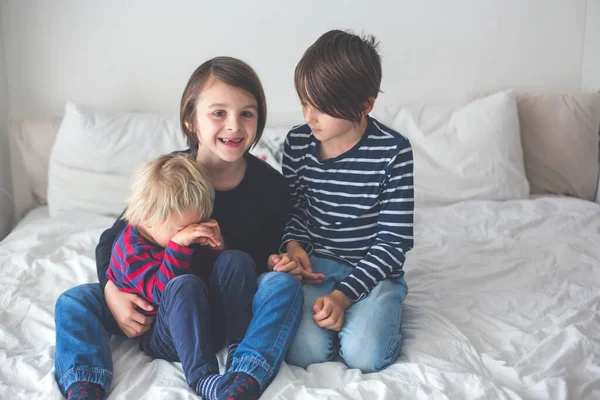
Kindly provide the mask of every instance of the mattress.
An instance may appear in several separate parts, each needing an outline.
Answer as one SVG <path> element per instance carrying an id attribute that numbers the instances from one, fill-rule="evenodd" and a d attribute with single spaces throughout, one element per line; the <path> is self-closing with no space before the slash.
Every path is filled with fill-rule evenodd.
<path id="1" fill-rule="evenodd" d="M 600 398 L 600 205 L 586 201 L 559 197 L 543 197 L 529 200 L 501 202 L 472 201 L 439 208 L 417 209 L 415 216 L 415 249 L 409 254 L 405 268 L 409 294 L 403 306 L 403 351 L 398 361 L 382 372 L 367 374 L 346 367 L 338 361 L 309 366 L 307 370 L 284 363 L 276 378 L 263 394 L 262 399 L 569 399 Z M 112 224 L 113 218 L 80 212 L 50 219 L 46 207 L 32 210 L 0 245 L 0 397 L 8 399 L 61 398 L 53 373 L 55 336 L 53 315 L 54 303 L 61 292 L 77 284 L 96 281 L 94 250 L 101 232 Z M 187 386 L 180 364 L 151 359 L 140 351 L 135 340 L 113 337 L 112 344 L 116 372 L 108 399 L 198 399 Z M 219 354 L 221 365 L 225 354 L 222 350 Z"/>

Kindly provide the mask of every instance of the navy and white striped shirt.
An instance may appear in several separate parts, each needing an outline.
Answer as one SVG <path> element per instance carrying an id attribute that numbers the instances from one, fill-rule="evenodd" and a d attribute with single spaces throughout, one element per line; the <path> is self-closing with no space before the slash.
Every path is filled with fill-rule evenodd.
<path id="1" fill-rule="evenodd" d="M 368 116 L 368 126 L 361 140 L 350 150 L 335 158 L 319 160 L 317 147 L 318 141 L 312 134 L 309 125 L 297 126 L 289 132 L 284 146 L 283 172 L 290 191 L 291 208 L 289 221 L 284 231 L 282 250 L 291 239 L 302 243 L 309 254 L 340 259 L 354 266 L 354 271 L 336 287 L 353 301 L 361 300 L 381 281 L 389 277 L 402 277 L 406 253 L 413 247 L 414 185 L 413 180 L 413 153 L 408 139 Z"/>

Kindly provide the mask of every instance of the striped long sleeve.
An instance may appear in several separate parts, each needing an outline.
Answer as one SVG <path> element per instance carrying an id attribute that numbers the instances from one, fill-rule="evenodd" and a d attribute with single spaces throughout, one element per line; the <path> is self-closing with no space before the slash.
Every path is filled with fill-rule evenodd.
<path id="1" fill-rule="evenodd" d="M 371 245 L 365 257 L 359 261 L 352 273 L 338 285 L 337 289 L 341 291 L 349 298 L 355 300 L 363 299 L 380 281 L 391 276 L 398 277 L 403 275 L 403 267 L 405 260 L 405 256 L 412 248 L 414 244 L 413 234 L 414 212 L 414 197 L 413 156 L 411 147 L 404 147 L 393 160 L 386 172 L 386 179 L 383 185 L 379 199 L 380 205 L 375 239 Z"/>
<path id="2" fill-rule="evenodd" d="M 309 255 L 312 251 L 312 241 L 309 235 L 306 224 L 307 218 L 307 206 L 305 194 L 305 188 L 301 185 L 295 170 L 292 166 L 302 161 L 302 158 L 291 158 L 292 151 L 296 153 L 307 149 L 308 144 L 303 144 L 293 147 L 290 143 L 290 136 L 294 140 L 294 136 L 304 137 L 305 135 L 301 133 L 290 132 L 287 139 L 284 144 L 284 150 L 282 163 L 284 171 L 283 172 L 288 185 L 290 209 L 289 214 L 289 219 L 284 231 L 282 242 L 281 252 L 286 252 L 285 245 L 286 243 L 294 240 L 302 244 Z"/>
<path id="3" fill-rule="evenodd" d="M 414 185 L 413 180 L 413 156 L 409 141 L 398 133 L 369 117 L 368 126 L 361 140 L 353 148 L 341 155 L 332 159 L 320 160 L 318 156 L 318 142 L 307 125 L 295 128 L 288 134 L 284 148 L 283 171 L 291 196 L 291 208 L 290 217 L 283 236 L 282 247 L 291 239 L 305 244 L 308 252 L 318 256 L 340 259 L 355 267 L 353 271 L 337 288 L 354 301 L 362 300 L 380 281 L 389 277 L 402 277 L 406 253 L 413 247 Z"/>
<path id="4" fill-rule="evenodd" d="M 177 276 L 188 273 L 194 253 L 194 248 L 182 246 L 172 241 L 163 249 L 145 240 L 133 226 L 128 225 L 117 238 L 114 244 L 107 276 L 118 288 L 124 291 L 137 294 L 157 306 L 159 305 L 166 284 Z"/>

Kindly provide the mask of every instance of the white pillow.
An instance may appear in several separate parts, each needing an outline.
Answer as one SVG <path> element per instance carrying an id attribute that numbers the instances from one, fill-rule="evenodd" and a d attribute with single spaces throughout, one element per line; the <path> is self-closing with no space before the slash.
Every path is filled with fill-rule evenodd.
<path id="1" fill-rule="evenodd" d="M 48 189 L 48 203 L 51 216 L 76 210 L 116 216 L 120 214 L 124 207 L 124 202 L 128 196 L 130 182 L 134 169 L 141 163 L 166 153 L 187 148 L 185 140 L 181 133 L 177 119 L 169 119 L 156 115 L 137 113 L 108 113 L 95 111 L 68 102 L 65 107 L 65 114 L 57 135 L 50 157 Z"/>
<path id="2" fill-rule="evenodd" d="M 408 138 L 414 151 L 415 175 L 415 201 L 417 206 L 433 206 L 444 205 L 471 199 L 490 200 L 526 199 L 529 195 L 529 185 L 525 174 L 515 95 L 511 92 L 501 92 L 472 102 L 453 112 L 435 107 L 387 106 L 379 107 L 373 112 L 373 116 Z"/>
<path id="3" fill-rule="evenodd" d="M 282 170 L 281 162 L 275 156 L 271 150 L 266 144 L 262 136 L 261 139 L 250 151 L 251 154 L 273 166 L 277 171 L 281 172 Z"/>

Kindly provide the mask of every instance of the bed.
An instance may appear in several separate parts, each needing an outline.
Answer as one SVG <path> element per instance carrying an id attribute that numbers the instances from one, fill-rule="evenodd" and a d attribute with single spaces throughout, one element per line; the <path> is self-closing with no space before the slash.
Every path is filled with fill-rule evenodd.
<path id="1" fill-rule="evenodd" d="M 285 363 L 269 388 L 262 394 L 265 399 L 600 399 L 600 205 L 589 200 L 568 196 L 530 194 L 530 186 L 503 172 L 497 186 L 476 184 L 471 189 L 464 174 L 456 188 L 473 198 L 454 199 L 451 178 L 445 177 L 444 195 L 432 200 L 426 186 L 418 190 L 415 218 L 415 247 L 409 255 L 405 269 L 410 291 L 404 306 L 402 354 L 398 361 L 381 373 L 365 374 L 347 368 L 339 361 L 310 366 L 305 370 Z M 80 194 L 57 192 L 53 185 L 67 185 L 52 178 L 57 163 L 70 165 L 59 157 L 61 141 L 68 139 L 64 120 L 50 157 L 48 204 L 34 206 L 0 245 L 0 397 L 8 399 L 61 399 L 54 377 L 54 303 L 61 292 L 77 284 L 96 281 L 94 250 L 101 232 L 115 220 L 112 211 L 120 204 L 93 204 L 97 192 Z M 198 399 L 186 384 L 180 364 L 151 359 L 140 351 L 135 340 L 112 338 L 115 375 L 108 399 Z M 272 125 L 255 154 L 270 161 L 277 160 L 277 152 L 261 154 L 281 145 L 280 129 Z M 379 117 L 393 125 L 404 111 L 381 109 Z M 427 140 L 411 137 L 416 154 Z M 440 127 L 440 120 L 432 118 L 429 133 Z M 68 157 L 75 157 L 77 144 L 71 141 Z M 510 177 L 510 190 L 499 189 Z M 434 185 L 428 176 L 423 175 L 423 183 Z M 77 166 L 79 174 L 92 173 Z M 64 178 L 69 171 L 58 170 Z M 497 149 L 489 157 L 503 153 Z M 495 172 L 503 166 L 495 162 Z M 420 165 L 427 165 L 425 154 Z M 484 163 L 480 153 L 476 162 Z M 219 353 L 221 366 L 225 354 Z M 502 143 L 509 141 L 504 133 Z"/>

